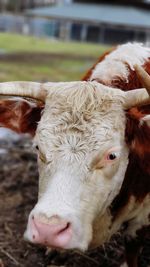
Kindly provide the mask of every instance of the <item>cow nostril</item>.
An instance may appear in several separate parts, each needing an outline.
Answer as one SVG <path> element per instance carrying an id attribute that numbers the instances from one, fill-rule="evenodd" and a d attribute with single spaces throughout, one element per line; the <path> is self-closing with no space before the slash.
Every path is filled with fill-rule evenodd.
<path id="1" fill-rule="evenodd" d="M 60 234 L 64 232 L 70 228 L 71 227 L 71 223 L 67 223 L 65 227 L 58 232 L 58 234 Z"/>

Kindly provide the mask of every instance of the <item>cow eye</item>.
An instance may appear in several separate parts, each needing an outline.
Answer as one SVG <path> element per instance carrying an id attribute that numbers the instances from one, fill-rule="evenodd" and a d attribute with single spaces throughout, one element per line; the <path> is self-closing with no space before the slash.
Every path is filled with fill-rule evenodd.
<path id="1" fill-rule="evenodd" d="M 107 160 L 111 161 L 115 160 L 118 156 L 116 152 L 112 152 L 107 155 Z"/>
<path id="2" fill-rule="evenodd" d="M 39 149 L 38 145 L 35 146 L 36 150 L 40 151 L 39 150 Z"/>

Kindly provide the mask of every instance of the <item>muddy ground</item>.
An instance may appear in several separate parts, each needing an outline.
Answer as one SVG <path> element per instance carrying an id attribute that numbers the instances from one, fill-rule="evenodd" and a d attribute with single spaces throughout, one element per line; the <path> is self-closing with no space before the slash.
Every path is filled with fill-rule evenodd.
<path id="1" fill-rule="evenodd" d="M 8 138 L 6 140 L 2 138 L 0 140 L 0 267 L 50 267 L 54 266 L 89 267 L 118 267 L 123 262 L 124 256 L 124 243 L 120 234 L 118 234 L 113 238 L 109 244 L 100 248 L 90 251 L 85 254 L 73 251 L 65 252 L 52 251 L 51 253 L 46 253 L 44 248 L 31 245 L 27 243 L 23 240 L 23 233 L 25 229 L 29 212 L 36 202 L 37 197 L 38 179 L 38 175 L 36 157 L 31 148 L 31 140 L 27 137 L 18 138 L 16 137 L 12 140 Z M 145 241 L 145 246 L 139 258 L 139 267 L 150 267 L 150 238 Z"/>

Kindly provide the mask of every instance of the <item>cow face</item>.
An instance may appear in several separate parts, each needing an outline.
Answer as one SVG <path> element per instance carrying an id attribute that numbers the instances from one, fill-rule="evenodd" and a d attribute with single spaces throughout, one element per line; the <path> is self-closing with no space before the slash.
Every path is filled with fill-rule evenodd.
<path id="1" fill-rule="evenodd" d="M 43 244 L 52 247 L 87 249 L 90 243 L 95 246 L 99 244 L 108 238 L 108 234 L 105 230 L 105 224 L 99 223 L 104 217 L 108 217 L 107 224 L 109 225 L 111 219 L 108 208 L 114 198 L 118 193 L 122 184 L 128 161 L 128 150 L 124 140 L 125 124 L 125 116 L 122 103 L 123 99 L 119 90 L 109 89 L 103 86 L 103 90 L 99 90 L 95 87 L 90 85 L 85 87 L 80 85 L 80 89 L 77 85 L 69 89 L 64 86 L 64 90 L 58 88 L 48 95 L 44 111 L 38 126 L 34 140 L 34 145 L 37 150 L 39 167 L 39 193 L 38 202 L 30 214 L 27 229 L 25 236 L 29 241 Z"/>

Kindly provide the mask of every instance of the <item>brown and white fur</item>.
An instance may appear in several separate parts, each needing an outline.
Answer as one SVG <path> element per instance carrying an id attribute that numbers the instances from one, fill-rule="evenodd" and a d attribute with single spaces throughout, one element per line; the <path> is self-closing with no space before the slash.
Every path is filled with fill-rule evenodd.
<path id="1" fill-rule="evenodd" d="M 150 157 L 150 98 L 144 89 L 131 90 L 142 87 L 141 80 L 135 71 L 135 64 L 143 66 L 147 73 L 150 73 L 150 49 L 138 44 L 125 44 L 102 56 L 96 64 L 90 69 L 81 82 L 36 84 L 32 83 L 30 88 L 27 83 L 23 93 L 20 88 L 25 87 L 24 83 L 14 83 L 14 87 L 8 83 L 0 85 L 0 94 L 22 95 L 42 100 L 41 102 L 31 104 L 24 100 L 0 100 L 0 124 L 19 132 L 30 132 L 34 137 L 34 145 L 37 149 L 39 169 L 39 196 L 37 204 L 30 213 L 25 237 L 31 242 L 44 244 L 48 246 L 68 249 L 73 248 L 85 250 L 89 247 L 98 246 L 109 240 L 112 235 L 122 228 L 124 234 L 130 242 L 127 242 L 127 262 L 130 267 L 137 266 L 137 255 L 140 245 L 135 242 L 136 236 L 143 237 L 149 232 L 150 218 L 150 167 L 149 163 Z M 36 130 L 36 121 L 39 122 Z M 149 91 L 150 85 L 146 86 Z"/>

